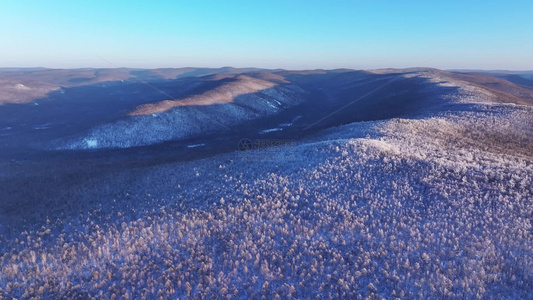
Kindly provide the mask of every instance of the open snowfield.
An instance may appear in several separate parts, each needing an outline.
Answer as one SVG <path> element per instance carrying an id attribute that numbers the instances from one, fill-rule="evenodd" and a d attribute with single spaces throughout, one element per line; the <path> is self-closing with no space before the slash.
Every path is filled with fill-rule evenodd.
<path id="1" fill-rule="evenodd" d="M 320 90 L 332 104 L 329 112 L 289 115 L 255 131 L 259 140 L 280 139 L 282 146 L 239 151 L 235 142 L 234 150 L 188 161 L 165 161 L 83 178 L 64 195 L 73 201 L 42 199 L 43 203 L 54 203 L 58 211 L 35 211 L 30 218 L 3 222 L 0 232 L 0 298 L 93 299 L 222 298 L 251 299 L 326 299 L 414 299 L 529 299 L 533 288 L 533 110 L 526 86 L 519 96 L 437 70 L 408 70 L 398 80 L 389 78 L 398 71 L 381 69 L 372 74 L 327 75 L 280 74 L 298 86 L 272 95 L 250 95 L 254 105 L 284 101 L 284 109 L 302 103 L 303 90 L 321 80 Z M 132 118 L 90 127 L 91 137 L 106 137 L 106 146 L 126 147 L 179 137 L 175 132 L 148 136 L 146 126 L 159 117 L 182 120 L 183 106 L 169 112 L 131 117 L 141 121 L 132 127 Z M 322 122 L 311 122 L 309 115 L 317 120 L 385 83 L 388 88 L 374 92 L 380 96 L 365 98 Z M 127 126 L 144 133 L 146 140 L 136 142 L 131 135 L 113 136 Z M 183 151 L 208 151 L 212 145 L 203 140 L 187 143 Z M 370 111 L 376 101 L 394 114 L 374 115 Z M 318 129 L 298 136 L 290 131 L 291 127 Z M 232 119 L 223 115 L 225 107 L 216 107 L 219 120 Z M 278 95 L 294 91 L 294 103 Z M 85 148 L 97 148 L 101 145 L 87 138 Z M 261 117 L 275 114 L 262 105 Z M 76 135 L 73 139 L 81 147 L 83 138 Z M 352 114 L 357 115 L 357 122 L 347 122 Z M 2 201 L 11 197 L 4 192 Z M 332 119 L 344 120 L 333 125 Z M 7 216 L 5 207 L 0 216 Z M 260 133 L 275 128 L 284 129 Z"/>

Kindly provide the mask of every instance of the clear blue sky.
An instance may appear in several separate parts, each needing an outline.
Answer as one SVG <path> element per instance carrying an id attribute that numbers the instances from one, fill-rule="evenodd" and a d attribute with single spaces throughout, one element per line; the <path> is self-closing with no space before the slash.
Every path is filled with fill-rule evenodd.
<path id="1" fill-rule="evenodd" d="M 364 68 L 430 66 L 440 68 L 533 69 L 533 1 L 520 0 L 438 1 L 338 1 L 334 0 L 314 1 L 272 0 L 162 1 L 79 1 L 1 0 L 0 5 L 0 67 L 28 66 L 61 67 L 172 67 L 191 66 L 210 67 L 227 66 L 243 67 L 247 66 L 298 69 L 325 68 Z"/>

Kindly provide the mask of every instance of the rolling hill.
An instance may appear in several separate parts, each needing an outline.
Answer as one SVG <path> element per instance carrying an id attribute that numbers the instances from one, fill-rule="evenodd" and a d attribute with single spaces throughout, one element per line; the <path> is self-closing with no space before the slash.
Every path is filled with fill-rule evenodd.
<path id="1" fill-rule="evenodd" d="M 533 210 L 533 112 L 532 89 L 489 74 L 453 72 L 427 68 L 367 70 L 300 70 L 204 69 L 31 71 L 26 79 L 61 86 L 31 100 L 0 104 L 0 273 L 0 297 L 99 298 L 186 297 L 283 298 L 529 298 L 533 284 L 531 225 Z M 22 71 L 9 70 L 11 82 L 22 82 Z M 63 86 L 71 79 L 89 77 L 93 79 Z"/>

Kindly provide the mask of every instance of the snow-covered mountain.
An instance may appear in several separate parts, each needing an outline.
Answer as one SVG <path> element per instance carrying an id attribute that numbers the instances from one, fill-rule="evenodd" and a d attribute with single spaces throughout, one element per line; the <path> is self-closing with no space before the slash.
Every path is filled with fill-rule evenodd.
<path id="1" fill-rule="evenodd" d="M 236 76 L 224 76 L 220 79 L 216 78 L 207 80 L 213 80 L 214 88 L 187 96 L 180 99 L 165 100 L 138 106 L 129 113 L 127 118 L 123 118 L 115 122 L 99 126 L 90 130 L 88 134 L 65 142 L 58 148 L 73 149 L 102 148 L 123 148 L 153 144 L 171 140 L 184 139 L 215 132 L 226 131 L 246 121 L 262 118 L 275 114 L 285 109 L 296 105 L 304 101 L 306 92 L 298 86 L 287 83 L 278 83 L 242 75 Z"/>
<path id="2" fill-rule="evenodd" d="M 100 100 L 83 100 L 82 95 L 107 95 L 112 92 L 118 103 L 84 118 L 71 118 L 40 130 L 17 126 L 16 118 L 4 119 L 2 126 L 14 127 L 0 132 L 0 137 L 9 142 L 11 130 L 40 141 L 31 145 L 49 145 L 50 141 L 94 149 L 34 151 L 19 145 L 20 153 L 3 151 L 0 161 L 0 193 L 5 196 L 0 204 L 0 295 L 21 298 L 151 298 L 164 297 L 303 298 L 463 298 L 530 299 L 533 276 L 531 237 L 533 206 L 533 111 L 531 89 L 485 75 L 461 74 L 432 69 L 386 70 L 365 71 L 335 70 L 251 72 L 243 75 L 210 75 L 137 85 L 133 83 L 86 89 L 65 89 L 80 105 L 67 106 L 75 114 L 90 107 L 105 108 Z M 0 110 L 33 109 L 25 121 L 51 122 L 37 117 L 38 108 L 52 116 L 65 112 L 53 104 L 66 98 L 44 100 L 37 106 L 0 106 Z M 81 130 L 59 130 L 65 124 L 76 124 Z M 165 140 L 173 141 L 171 145 L 158 143 Z M 106 147 L 145 146 L 115 149 Z"/>

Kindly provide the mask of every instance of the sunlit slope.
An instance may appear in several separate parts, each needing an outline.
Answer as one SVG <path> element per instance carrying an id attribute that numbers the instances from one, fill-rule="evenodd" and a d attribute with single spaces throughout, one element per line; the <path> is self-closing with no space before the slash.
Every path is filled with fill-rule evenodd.
<path id="1" fill-rule="evenodd" d="M 96 69 L 92 68 L 72 69 L 21 68 L 0 68 L 0 105 L 7 103 L 26 103 L 35 101 L 40 99 L 47 98 L 47 93 L 62 88 L 68 88 L 107 84 L 115 82 L 154 82 L 182 78 L 202 76 L 212 74 L 236 74 L 262 70 L 253 68 L 233 68 L 229 67 L 217 68 L 197 68 L 187 67 L 185 68 L 136 69 L 126 68 L 104 68 Z M 15 94 L 9 90 L 12 88 L 18 88 Z M 25 85 L 24 89 L 19 85 Z"/>

